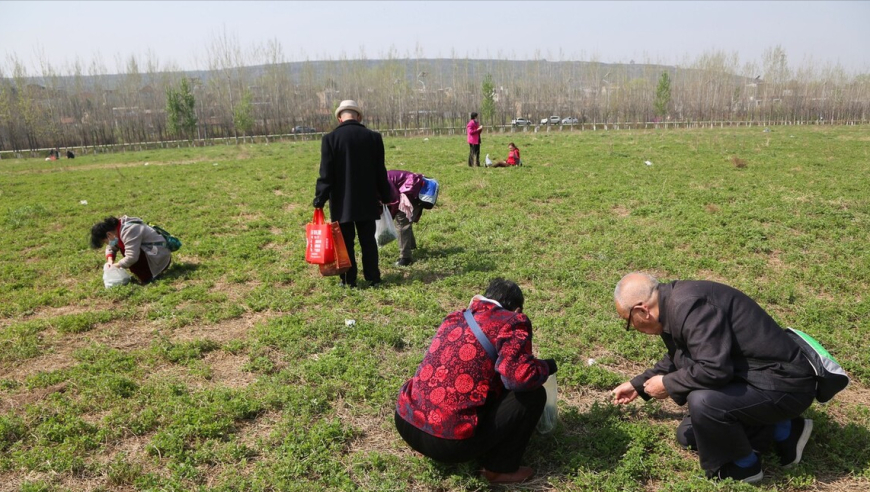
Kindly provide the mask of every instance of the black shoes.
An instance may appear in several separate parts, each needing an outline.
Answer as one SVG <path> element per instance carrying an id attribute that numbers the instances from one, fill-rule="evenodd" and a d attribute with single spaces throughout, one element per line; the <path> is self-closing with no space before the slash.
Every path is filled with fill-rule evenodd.
<path id="1" fill-rule="evenodd" d="M 761 481 L 764 477 L 760 456 L 755 464 L 747 468 L 740 467 L 733 463 L 728 463 L 722 466 L 716 473 L 713 478 L 721 480 L 730 479 L 750 483 L 756 483 Z"/>
<path id="2" fill-rule="evenodd" d="M 799 417 L 791 420 L 791 433 L 787 439 L 783 441 L 775 443 L 777 451 L 780 456 L 781 467 L 789 467 L 799 463 L 802 457 L 802 453 L 807 443 L 813 428 L 813 421 L 810 419 L 805 419 Z"/>
<path id="3" fill-rule="evenodd" d="M 393 264 L 396 266 L 402 267 L 411 265 L 414 261 L 413 259 L 409 258 L 401 258 Z"/>

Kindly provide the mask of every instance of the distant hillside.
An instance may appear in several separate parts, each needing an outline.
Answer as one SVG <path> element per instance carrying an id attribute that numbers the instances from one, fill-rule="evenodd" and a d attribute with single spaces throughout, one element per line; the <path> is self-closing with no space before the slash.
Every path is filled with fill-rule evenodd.
<path id="1" fill-rule="evenodd" d="M 674 66 L 650 64 L 612 64 L 597 62 L 530 60 L 516 61 L 510 60 L 426 59 L 395 59 L 391 60 L 341 60 L 290 62 L 274 65 L 258 65 L 230 69 L 235 73 L 239 72 L 244 78 L 254 81 L 268 73 L 281 73 L 299 83 L 306 72 L 314 81 L 323 82 L 355 69 L 374 71 L 390 67 L 403 74 L 407 82 L 431 85 L 435 88 L 451 86 L 453 81 L 460 80 L 479 82 L 487 74 L 491 74 L 496 85 L 520 80 L 534 73 L 537 79 L 551 77 L 570 84 L 587 85 L 599 82 L 596 78 L 615 78 L 617 73 L 622 81 L 660 76 L 665 70 L 673 77 L 694 72 L 694 69 L 682 69 Z M 98 77 L 105 89 L 113 89 L 121 86 L 129 74 L 110 74 L 99 76 L 82 75 L 80 81 L 87 88 L 93 87 Z M 193 70 L 181 72 L 160 72 L 153 75 L 176 77 L 196 78 L 205 83 L 223 73 L 219 70 Z M 141 85 L 153 85 L 158 83 L 150 73 L 140 73 Z M 74 78 L 70 76 L 60 76 L 55 79 L 60 88 L 71 86 Z M 42 76 L 28 78 L 28 83 L 46 85 L 47 81 Z M 735 79 L 745 79 L 734 74 Z"/>

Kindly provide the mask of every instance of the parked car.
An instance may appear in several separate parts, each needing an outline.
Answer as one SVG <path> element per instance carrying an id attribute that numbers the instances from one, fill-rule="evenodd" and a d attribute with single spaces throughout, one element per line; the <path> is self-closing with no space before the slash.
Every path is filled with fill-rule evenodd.
<path id="1" fill-rule="evenodd" d="M 295 126 L 291 131 L 292 133 L 297 134 L 313 133 L 317 133 L 317 130 L 315 128 L 304 126 Z"/>
<path id="2" fill-rule="evenodd" d="M 548 118 L 546 118 L 542 119 L 540 123 L 541 125 L 552 124 L 559 124 L 560 122 L 560 117 L 555 115 Z"/>
<path id="3" fill-rule="evenodd" d="M 579 120 L 575 117 L 567 117 L 561 120 L 561 124 L 566 125 L 573 125 L 578 124 Z"/>
<path id="4" fill-rule="evenodd" d="M 532 123 L 529 119 L 523 118 L 517 118 L 512 120 L 511 124 L 514 126 L 527 126 L 532 125 Z"/>

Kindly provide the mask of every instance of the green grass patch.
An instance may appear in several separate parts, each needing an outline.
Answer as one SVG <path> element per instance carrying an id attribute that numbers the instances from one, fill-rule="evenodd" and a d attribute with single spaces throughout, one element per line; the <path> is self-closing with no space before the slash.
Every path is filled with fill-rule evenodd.
<path id="1" fill-rule="evenodd" d="M 398 387 L 412 374 L 443 316 L 464 306 L 496 275 L 513 279 L 523 287 L 538 353 L 559 362 L 560 421 L 554 433 L 533 438 L 525 459 L 554 490 L 642 491 L 813 490 L 817 482 L 844 483 L 858 491 L 870 478 L 870 414 L 862 397 L 870 375 L 870 355 L 864 342 L 870 332 L 870 212 L 867 131 L 865 127 L 778 127 L 767 133 L 755 127 L 666 131 L 523 131 L 485 134 L 482 152 L 502 160 L 507 142 L 514 141 L 523 153 L 524 168 L 468 169 L 463 137 L 386 138 L 388 169 L 410 169 L 440 180 L 439 203 L 414 226 L 418 245 L 413 266 L 398 269 L 395 242 L 380 250 L 384 288 L 346 291 L 304 262 L 304 225 L 310 220 L 320 141 L 156 150 L 84 156 L 52 166 L 32 160 L 0 161 L 0 400 L 0 473 L 15 478 L 20 490 L 115 489 L 152 490 L 484 490 L 474 464 L 445 465 L 412 455 L 391 426 Z M 612 289 L 623 273 L 648 270 L 662 279 L 713 279 L 731 284 L 758 300 L 780 324 L 804 330 L 823 342 L 856 381 L 848 395 L 808 411 L 817 424 L 800 466 L 779 470 L 773 456 L 766 458 L 766 477 L 759 487 L 705 481 L 695 458 L 678 447 L 672 434 L 680 413 L 658 402 L 616 408 L 606 401 L 607 391 L 661 357 L 660 341 L 624 330 L 613 308 Z M 88 229 L 107 215 L 136 215 L 170 230 L 185 243 L 163 278 L 147 286 L 131 285 L 105 290 L 101 281 L 103 253 L 88 249 Z"/>

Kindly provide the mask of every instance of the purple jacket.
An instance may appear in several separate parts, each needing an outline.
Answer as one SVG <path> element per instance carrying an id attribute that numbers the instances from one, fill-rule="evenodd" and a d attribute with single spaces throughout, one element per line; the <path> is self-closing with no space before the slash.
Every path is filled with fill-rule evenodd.
<path id="1" fill-rule="evenodd" d="M 399 194 L 405 194 L 414 205 L 419 204 L 419 193 L 424 183 L 424 175 L 402 170 L 389 170 L 387 173 L 387 179 L 393 191 L 393 195 L 397 200 L 391 203 L 387 203 L 390 212 L 395 218 L 399 203 Z"/>

